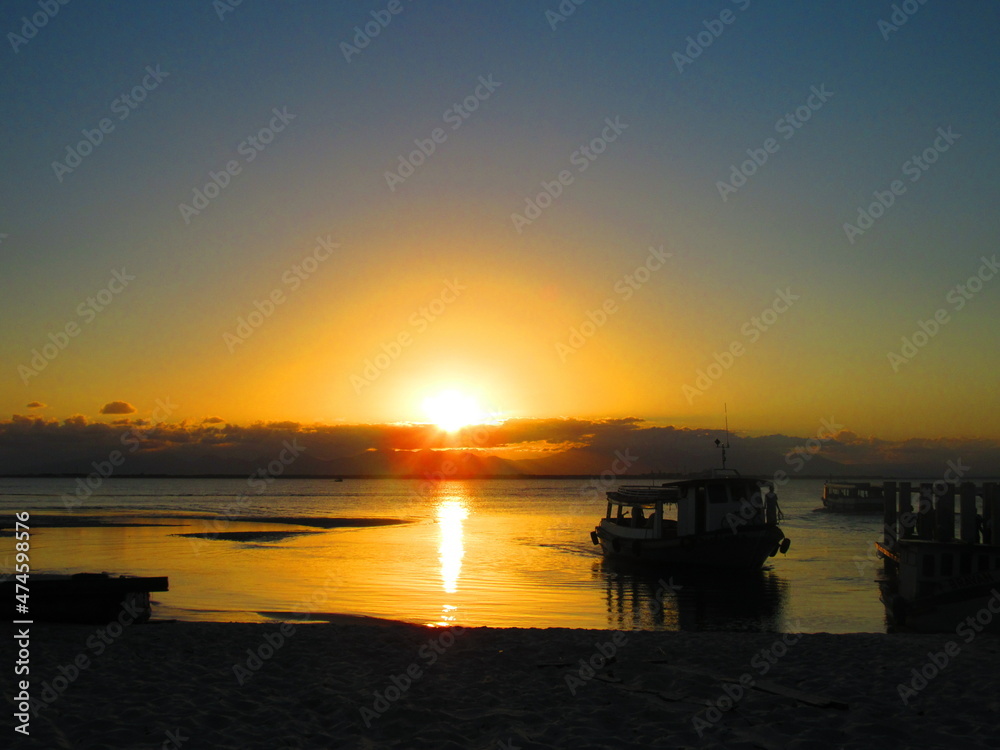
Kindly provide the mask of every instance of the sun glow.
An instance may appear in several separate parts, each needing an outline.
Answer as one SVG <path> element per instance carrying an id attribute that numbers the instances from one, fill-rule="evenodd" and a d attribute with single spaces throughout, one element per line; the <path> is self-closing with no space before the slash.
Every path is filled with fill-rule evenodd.
<path id="1" fill-rule="evenodd" d="M 465 426 L 478 423 L 483 420 L 484 415 L 476 399 L 454 390 L 448 390 L 426 398 L 423 402 L 423 408 L 429 419 L 440 428 L 449 432 L 453 432 Z"/>

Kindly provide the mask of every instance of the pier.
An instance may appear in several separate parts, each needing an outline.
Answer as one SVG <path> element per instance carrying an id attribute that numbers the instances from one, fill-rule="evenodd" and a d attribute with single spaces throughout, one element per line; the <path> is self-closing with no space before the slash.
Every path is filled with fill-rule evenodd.
<path id="1" fill-rule="evenodd" d="M 884 486 L 884 534 L 882 542 L 876 542 L 877 554 L 884 559 L 885 579 L 880 582 L 882 600 L 893 623 L 932 632 L 951 632 L 966 618 L 994 601 L 1000 581 L 1000 495 L 996 481 L 977 485 L 971 482 L 951 483 L 939 481 L 934 483 L 886 482 Z"/>
<path id="2" fill-rule="evenodd" d="M 917 540 L 992 545 L 1000 528 L 1000 495 L 997 482 L 986 482 L 978 486 L 971 482 L 958 483 L 934 482 L 919 483 L 886 481 L 883 485 L 884 513 L 884 544 L 891 549 L 900 540 Z M 960 522 L 956 538 L 956 508 Z"/>

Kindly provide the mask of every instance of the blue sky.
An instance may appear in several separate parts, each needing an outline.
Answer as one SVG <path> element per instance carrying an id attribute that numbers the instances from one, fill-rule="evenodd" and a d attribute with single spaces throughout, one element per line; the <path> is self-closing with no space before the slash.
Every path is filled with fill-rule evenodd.
<path id="1" fill-rule="evenodd" d="M 348 63 L 340 46 L 390 3 L 269 3 L 247 0 L 220 19 L 212 2 L 67 4 L 15 53 L 10 39 L 40 5 L 17 0 L 0 12 L 3 151 L 0 192 L 2 355 L 8 366 L 0 384 L 0 411 L 22 412 L 28 400 L 49 404 L 48 417 L 95 416 L 101 404 L 123 398 L 143 413 L 166 394 L 182 405 L 178 417 L 382 423 L 419 418 L 419 397 L 439 387 L 462 387 L 514 417 L 640 417 L 683 426 L 716 426 L 723 401 L 737 409 L 747 430 L 809 435 L 820 415 L 835 414 L 856 433 L 890 436 L 996 436 L 997 290 L 989 282 L 907 363 L 893 370 L 888 356 L 998 249 L 997 178 L 997 4 L 926 2 L 886 40 L 877 23 L 893 14 L 892 3 L 584 2 L 553 29 L 546 15 L 558 2 L 410 2 Z M 370 388 L 357 394 L 349 380 L 448 278 L 467 280 L 470 291 Z M 323 235 L 342 249 L 233 355 L 222 339 Z M 665 246 L 673 259 L 578 352 L 563 362 L 556 347 L 653 247 Z M 58 358 L 25 382 L 18 369 L 122 267 L 137 278 Z M 733 340 L 786 287 L 801 299 L 699 397 L 684 392 Z M 206 209 L 186 224 L 177 208 L 232 159 L 242 168 Z M 852 245 L 842 227 L 899 178 L 907 191 Z M 567 168 L 575 179 L 539 218 L 517 232 L 510 217 Z M 51 167 L 105 117 L 114 125 L 101 144 L 60 182 Z M 448 138 L 393 191 L 384 176 L 439 126 Z M 779 148 L 725 201 L 717 185 L 771 137 Z M 582 173 L 570 158 L 616 117 L 628 126 Z M 500 84 L 456 130 L 448 130 L 444 115 L 489 76 Z M 961 136 L 913 183 L 903 164 L 933 145 L 941 127 Z M 275 107 L 295 116 L 250 163 L 238 146 L 272 121 Z M 123 120 L 112 103 L 147 77 L 147 65 L 167 74 Z M 776 123 L 808 102 L 814 86 L 833 94 L 786 140 Z M 675 56 L 724 14 L 732 22 L 680 71 Z"/>

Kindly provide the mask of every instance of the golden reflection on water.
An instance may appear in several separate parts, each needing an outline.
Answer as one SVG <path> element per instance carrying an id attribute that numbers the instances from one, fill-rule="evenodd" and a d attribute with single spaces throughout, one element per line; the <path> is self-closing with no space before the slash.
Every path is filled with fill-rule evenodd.
<path id="1" fill-rule="evenodd" d="M 463 522 L 468 516 L 468 511 L 463 499 L 458 496 L 449 496 L 442 499 L 437 507 L 436 512 L 440 534 L 439 555 L 444 592 L 451 594 L 456 593 L 464 554 L 463 531 Z"/>
<path id="2" fill-rule="evenodd" d="M 439 543 L 438 547 L 442 588 L 446 594 L 456 594 L 465 551 L 464 542 L 463 521 L 469 516 L 466 498 L 465 486 L 460 483 L 449 482 L 446 493 L 442 493 L 435 510 L 439 533 Z M 440 626 L 448 626 L 456 623 L 459 615 L 458 605 L 443 602 L 438 622 L 433 624 Z"/>
<path id="3" fill-rule="evenodd" d="M 267 621 L 267 613 L 353 614 L 402 619 L 431 626 L 560 627 L 668 630 L 780 630 L 788 618 L 786 572 L 796 562 L 793 557 L 776 564 L 776 571 L 732 581 L 638 569 L 604 559 L 587 534 L 604 508 L 580 510 L 566 499 L 575 489 L 552 488 L 522 497 L 520 484 L 486 485 L 472 481 L 450 480 L 436 483 L 432 492 L 413 499 L 409 484 L 373 481 L 366 492 L 310 501 L 304 506 L 317 517 L 401 518 L 401 525 L 329 529 L 291 523 L 258 522 L 246 517 L 222 526 L 221 531 L 278 535 L 242 539 L 190 537 L 215 530 L 214 521 L 183 514 L 146 518 L 133 512 L 101 514 L 120 522 L 152 522 L 156 526 L 38 527 L 32 538 L 32 568 L 42 572 L 95 572 L 170 577 L 170 591 L 157 595 L 157 618 Z M 884 616 L 876 594 L 858 584 L 850 595 L 875 612 L 863 624 Z M 814 491 L 802 503 L 815 504 Z"/>

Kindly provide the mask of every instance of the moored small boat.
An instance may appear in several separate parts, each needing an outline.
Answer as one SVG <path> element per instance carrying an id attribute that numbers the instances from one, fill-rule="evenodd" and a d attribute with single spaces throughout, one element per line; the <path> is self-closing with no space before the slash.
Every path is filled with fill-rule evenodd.
<path id="1" fill-rule="evenodd" d="M 787 552 L 790 543 L 778 525 L 780 510 L 771 481 L 742 477 L 734 470 L 716 470 L 709 477 L 674 481 L 658 486 L 623 486 L 608 493 L 607 514 L 591 534 L 592 542 L 600 545 L 606 556 L 671 567 L 713 568 L 743 571 L 759 570 L 768 557 Z"/>

